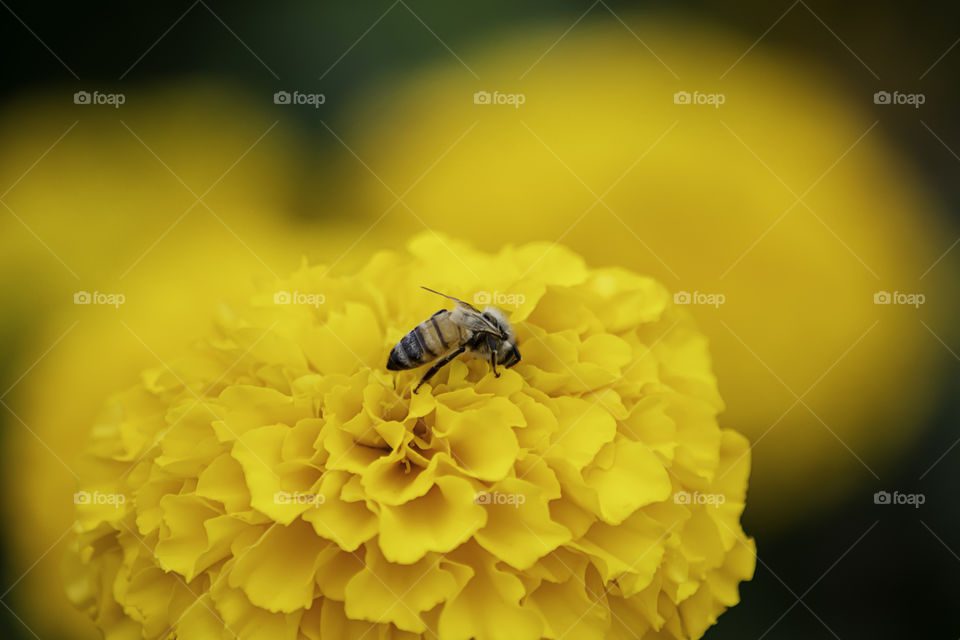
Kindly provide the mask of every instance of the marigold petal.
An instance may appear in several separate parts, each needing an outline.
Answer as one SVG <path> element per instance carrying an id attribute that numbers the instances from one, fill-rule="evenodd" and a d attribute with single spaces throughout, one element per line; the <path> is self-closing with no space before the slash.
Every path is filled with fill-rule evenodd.
<path id="1" fill-rule="evenodd" d="M 559 640 L 566 637 L 588 640 L 594 639 L 603 640 L 610 625 L 610 613 L 601 606 L 597 606 L 595 600 L 588 594 L 584 585 L 579 579 L 575 578 L 561 583 L 544 582 L 528 597 L 531 603 L 539 612 L 544 622 L 544 638 Z"/>
<path id="2" fill-rule="evenodd" d="M 309 607 L 314 598 L 316 569 L 321 552 L 330 543 L 319 538 L 308 524 L 301 521 L 296 521 L 288 526 L 274 525 L 251 547 L 238 558 L 228 576 L 229 586 L 241 589 L 254 605 L 272 612 L 290 612 Z"/>
<path id="3" fill-rule="evenodd" d="M 487 515 L 483 507 L 475 503 L 476 492 L 472 485 L 464 479 L 451 476 L 437 477 L 434 487 L 425 495 L 403 505 L 395 506 L 385 505 L 381 507 L 379 545 L 384 557 L 391 562 L 406 564 L 416 562 L 429 552 L 448 552 L 469 538 L 486 523 Z"/>
<path id="4" fill-rule="evenodd" d="M 475 538 L 478 543 L 495 556 L 518 570 L 525 570 L 535 563 L 538 559 L 571 540 L 571 532 L 565 527 L 551 520 L 547 502 L 540 487 L 530 482 L 514 478 L 508 478 L 495 485 L 482 502 L 487 513 L 487 524 L 476 532 Z"/>
<path id="5" fill-rule="evenodd" d="M 664 500 L 672 493 L 669 475 L 657 456 L 642 442 L 621 439 L 604 445 L 604 449 L 612 451 L 615 457 L 607 468 L 589 467 L 583 471 L 583 483 L 596 493 L 599 518 L 611 524 L 618 524 L 640 507 Z"/>
<path id="6" fill-rule="evenodd" d="M 292 425 L 301 419 L 313 417 L 310 413 L 308 407 L 298 405 L 294 398 L 272 388 L 240 384 L 235 384 L 224 389 L 217 399 L 222 408 L 218 411 L 222 416 L 222 420 L 213 423 L 219 437 L 224 441 L 231 441 L 250 429 L 280 423 Z"/>
<path id="7" fill-rule="evenodd" d="M 370 498 L 384 505 L 401 505 L 426 494 L 434 484 L 441 456 L 433 456 L 426 467 L 407 464 L 399 455 L 381 457 L 369 465 L 362 476 L 362 483 Z"/>
<path id="8" fill-rule="evenodd" d="M 188 581 L 192 581 L 196 574 L 230 554 L 230 544 L 236 534 L 246 528 L 247 524 L 230 516 L 222 515 L 205 499 L 193 494 L 180 495 L 167 495 L 161 501 L 164 524 L 154 551 L 160 566 L 165 570 L 180 573 Z"/>
<path id="9" fill-rule="evenodd" d="M 247 488 L 242 468 L 235 458 L 226 453 L 215 457 L 199 475 L 196 492 L 198 496 L 220 502 L 228 513 L 243 511 L 250 507 L 250 494 Z"/>
<path id="10" fill-rule="evenodd" d="M 317 499 L 312 501 L 309 508 L 302 513 L 302 519 L 312 524 L 317 535 L 335 542 L 342 550 L 352 551 L 377 534 L 378 525 L 377 516 L 367 506 L 365 502 L 344 500 L 340 492 L 350 477 L 344 472 L 330 471 L 324 475 L 318 491 L 315 495 Z"/>
<path id="11" fill-rule="evenodd" d="M 598 403 L 578 398 L 560 397 L 554 400 L 559 421 L 558 430 L 553 437 L 547 458 L 567 461 L 577 469 L 581 469 L 591 461 L 605 443 L 612 442 L 617 430 L 615 419 Z"/>
<path id="12" fill-rule="evenodd" d="M 494 561 L 488 556 L 474 557 L 468 563 L 474 570 L 474 575 L 460 593 L 445 605 L 440 615 L 438 630 L 440 637 L 451 640 L 534 640 L 542 637 L 544 625 L 538 613 L 519 604 L 526 593 L 521 581 L 513 574 L 496 568 Z M 468 549 L 450 556 L 456 560 L 461 560 L 470 553 Z"/>
<path id="13" fill-rule="evenodd" d="M 412 564 L 394 564 L 386 560 L 374 544 L 367 547 L 364 568 L 353 577 L 345 587 L 345 612 L 350 618 L 380 622 L 385 621 L 394 623 L 399 629 L 422 634 L 428 628 L 419 615 L 458 593 L 472 574 L 471 570 L 452 571 L 447 568 L 451 563 L 431 554 Z"/>
<path id="14" fill-rule="evenodd" d="M 595 523 L 584 536 L 568 545 L 588 554 L 605 582 L 627 573 L 637 575 L 639 584 L 645 584 L 652 580 L 664 552 L 666 532 L 662 526 L 651 518 L 638 511 L 620 525 L 615 526 L 602 522 Z"/>
<path id="15" fill-rule="evenodd" d="M 291 613 L 271 612 L 254 604 L 241 589 L 228 587 L 226 579 L 218 583 L 213 582 L 211 594 L 214 604 L 214 608 L 220 615 L 227 632 L 221 636 L 242 638 L 246 640 L 297 640 L 297 632 L 302 614 L 302 610 L 297 610 Z M 198 603 L 198 607 L 204 606 Z"/>
<path id="16" fill-rule="evenodd" d="M 308 493 L 323 472 L 306 462 L 285 462 L 282 458 L 282 448 L 291 427 L 281 424 L 274 424 L 248 430 L 233 445 L 231 454 L 241 465 L 248 485 L 251 489 L 251 506 L 279 523 L 289 524 L 311 505 L 304 501 L 285 500 L 281 497 L 283 493 L 299 492 Z"/>
<path id="17" fill-rule="evenodd" d="M 525 418 L 518 408 L 504 398 L 491 398 L 482 409 L 459 411 L 452 411 L 443 406 L 438 406 L 435 432 L 449 444 L 451 455 L 464 472 L 479 479 L 493 482 L 505 477 L 512 467 L 520 448 L 513 427 L 525 427 Z"/>
<path id="18" fill-rule="evenodd" d="M 382 345 L 382 332 L 376 317 L 368 306 L 348 302 L 341 311 L 330 312 L 324 324 L 313 327 L 302 336 L 302 343 L 304 352 L 312 365 L 322 373 L 352 373 L 357 367 L 358 362 L 372 366 L 380 361 Z"/>

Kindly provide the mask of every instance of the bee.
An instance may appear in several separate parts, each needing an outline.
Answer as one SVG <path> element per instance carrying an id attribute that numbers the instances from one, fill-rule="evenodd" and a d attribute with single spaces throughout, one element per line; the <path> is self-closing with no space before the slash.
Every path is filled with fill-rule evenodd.
<path id="1" fill-rule="evenodd" d="M 508 369 L 521 360 L 512 326 L 501 310 L 489 305 L 482 312 L 466 302 L 426 287 L 421 288 L 454 301 L 457 305 L 451 310 L 441 309 L 407 333 L 391 350 L 387 363 L 387 370 L 409 370 L 439 359 L 424 375 L 413 391 L 415 393 L 443 367 L 465 351 L 489 361 L 495 376 L 499 377 L 498 364 Z"/>

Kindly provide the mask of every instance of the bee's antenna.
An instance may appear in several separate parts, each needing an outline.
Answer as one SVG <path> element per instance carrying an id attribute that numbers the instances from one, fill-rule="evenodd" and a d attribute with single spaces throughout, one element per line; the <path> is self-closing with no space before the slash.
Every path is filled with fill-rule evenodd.
<path id="1" fill-rule="evenodd" d="M 421 285 L 421 288 L 425 290 L 454 301 L 454 302 L 472 309 L 476 308 L 464 301 L 449 295 L 440 292 L 430 288 Z"/>

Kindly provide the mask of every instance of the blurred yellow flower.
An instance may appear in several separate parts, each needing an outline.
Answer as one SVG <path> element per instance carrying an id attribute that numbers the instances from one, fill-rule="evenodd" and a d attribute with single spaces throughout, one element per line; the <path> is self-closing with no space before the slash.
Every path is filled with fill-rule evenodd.
<path id="1" fill-rule="evenodd" d="M 950 345 L 956 281 L 945 264 L 924 273 L 949 246 L 936 215 L 939 209 L 912 169 L 886 144 L 884 126 L 875 122 L 870 95 L 857 96 L 796 62 L 718 30 L 647 14 L 624 15 L 624 24 L 599 9 L 566 33 L 567 23 L 501 35 L 493 46 L 459 52 L 481 80 L 450 58 L 364 98 L 356 129 L 340 132 L 365 164 L 356 164 L 357 205 L 378 215 L 402 192 L 405 207 L 394 207 L 381 224 L 394 234 L 422 224 L 445 233 L 468 235 L 480 246 L 558 238 L 595 264 L 623 266 L 658 277 L 684 298 L 709 341 L 730 421 L 755 444 L 752 513 L 765 527 L 783 526 L 842 499 L 853 485 L 867 482 L 905 448 L 939 395 L 938 366 L 950 356 L 920 322 L 921 318 Z M 926 293 L 923 308 L 874 305 L 875 293 L 886 290 Z M 831 470 L 829 487 L 820 482 L 823 468 Z"/>
<path id="2" fill-rule="evenodd" d="M 26 626 L 42 637 L 97 638 L 96 630 L 64 597 L 60 567 L 65 535 L 74 520 L 75 460 L 86 442 L 91 427 L 107 396 L 134 383 L 142 369 L 179 356 L 186 346 L 184 336 L 203 335 L 213 326 L 215 305 L 222 297 L 250 295 L 254 279 L 290 271 L 304 255 L 340 255 L 359 233 L 334 220 L 312 225 L 296 224 L 282 206 L 293 199 L 295 170 L 285 128 L 250 105 L 249 97 L 199 82 L 142 91 L 117 114 L 88 109 L 79 123 L 61 95 L 34 95 L 0 115 L 0 129 L 5 141 L 0 157 L 0 181 L 11 190 L 4 200 L 13 211 L 0 210 L 0 292 L 6 304 L 0 325 L 4 348 L 18 348 L 7 361 L 10 389 L 0 409 L 5 431 L 2 466 L 5 484 L 23 489 L 3 495 L 3 518 L 19 523 L 5 535 L 7 566 L 15 585 L 7 597 Z M 123 294 L 121 306 L 74 305 L 74 294 L 82 290 Z"/>
<path id="3" fill-rule="evenodd" d="M 248 300 L 221 307 L 218 333 L 175 364 L 146 372 L 138 386 L 114 397 L 97 422 L 82 472 L 77 523 L 68 560 L 69 595 L 111 637 L 360 638 L 373 627 L 376 637 L 496 638 L 556 638 L 657 637 L 699 638 L 722 611 L 738 602 L 737 584 L 754 573 L 754 547 L 739 526 L 749 469 L 748 442 L 734 431 L 719 429 L 715 416 L 722 408 L 703 337 L 657 281 L 620 269 L 590 269 L 571 251 L 540 242 L 487 255 L 457 241 L 425 234 L 412 240 L 408 252 L 380 252 L 352 276 L 333 277 L 322 267 L 307 266 Z M 409 394 L 421 371 L 385 372 L 386 355 L 407 330 L 436 311 L 439 299 L 417 288 L 422 283 L 465 299 L 498 303 L 510 314 L 524 361 L 496 378 L 484 361 L 456 359 L 416 395 Z"/>

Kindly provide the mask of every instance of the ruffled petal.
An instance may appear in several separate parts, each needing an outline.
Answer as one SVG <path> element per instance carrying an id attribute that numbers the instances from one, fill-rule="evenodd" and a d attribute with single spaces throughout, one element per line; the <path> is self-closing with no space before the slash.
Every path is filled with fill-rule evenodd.
<path id="1" fill-rule="evenodd" d="M 456 476 L 438 477 L 435 486 L 425 495 L 401 506 L 381 506 L 379 546 L 385 558 L 392 562 L 407 564 L 419 561 L 429 552 L 448 552 L 470 538 L 487 520 L 487 514 L 484 508 L 475 503 L 476 492 L 469 482 Z"/>
<path id="2" fill-rule="evenodd" d="M 288 526 L 274 525 L 251 547 L 238 557 L 228 577 L 229 585 L 242 590 L 252 604 L 272 612 L 293 612 L 310 606 L 315 596 L 315 574 L 321 553 L 329 543 L 319 538 L 308 524 L 297 521 Z"/>
<path id="3" fill-rule="evenodd" d="M 438 636 L 451 640 L 466 640 L 473 638 L 480 640 L 534 640 L 542 637 L 544 624 L 539 614 L 531 609 L 521 606 L 520 601 L 526 594 L 523 584 L 515 575 L 497 568 L 493 559 L 488 556 L 473 556 L 475 564 L 467 563 L 475 573 L 464 589 L 443 608 L 439 620 Z M 463 549 L 464 553 L 452 554 L 452 558 L 459 561 L 465 558 L 470 551 Z"/>
<path id="4" fill-rule="evenodd" d="M 487 513 L 487 524 L 474 535 L 478 543 L 497 558 L 519 570 L 527 569 L 540 558 L 571 540 L 571 532 L 565 527 L 551 519 L 549 509 L 541 488 L 530 482 L 511 478 L 498 483 L 491 491 L 480 494 L 477 499 L 484 507 Z"/>
<path id="5" fill-rule="evenodd" d="M 325 474 L 321 481 L 316 501 L 302 513 L 302 519 L 312 524 L 317 535 L 333 541 L 344 551 L 353 551 L 377 534 L 378 526 L 377 515 L 369 509 L 364 501 L 347 501 L 342 494 L 342 489 L 350 478 L 346 473 L 333 471 Z"/>
<path id="6" fill-rule="evenodd" d="M 459 592 L 473 573 L 468 567 L 457 565 L 431 554 L 412 564 L 395 564 L 386 560 L 375 545 L 367 546 L 364 568 L 351 579 L 345 590 L 345 611 L 349 618 L 377 622 L 391 622 L 400 629 L 419 634 L 426 631 L 427 627 L 420 614 L 449 599 Z"/>

